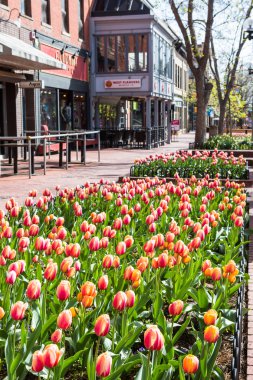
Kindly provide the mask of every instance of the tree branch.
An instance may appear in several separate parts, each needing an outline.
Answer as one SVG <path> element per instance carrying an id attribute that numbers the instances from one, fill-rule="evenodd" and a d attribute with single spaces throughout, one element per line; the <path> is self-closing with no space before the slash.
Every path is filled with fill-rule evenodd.
<path id="1" fill-rule="evenodd" d="M 200 57 L 199 54 L 199 50 L 197 46 L 196 35 L 195 30 L 193 24 L 193 0 L 189 0 L 188 5 L 188 25 L 190 33 L 191 41 L 193 52 L 194 55 L 198 62 L 199 62 Z"/>
<path id="2" fill-rule="evenodd" d="M 214 0 L 208 0 L 208 12 L 207 16 L 206 29 L 204 43 L 203 52 L 203 56 L 202 56 L 200 65 L 203 67 L 206 67 L 207 61 L 208 61 L 210 45 L 211 32 L 213 23 L 213 14 Z"/>

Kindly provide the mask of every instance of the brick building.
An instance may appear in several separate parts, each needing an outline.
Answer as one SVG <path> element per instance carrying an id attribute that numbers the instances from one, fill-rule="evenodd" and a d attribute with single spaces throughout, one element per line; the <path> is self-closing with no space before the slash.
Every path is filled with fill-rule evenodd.
<path id="1" fill-rule="evenodd" d="M 88 76 L 90 55 L 88 41 L 90 0 L 0 0 L 0 136 L 15 136 L 30 130 L 40 132 L 42 124 L 46 124 L 51 130 L 78 129 L 88 129 L 89 95 Z M 23 83 L 29 81 L 41 81 L 41 88 L 23 88 Z"/>

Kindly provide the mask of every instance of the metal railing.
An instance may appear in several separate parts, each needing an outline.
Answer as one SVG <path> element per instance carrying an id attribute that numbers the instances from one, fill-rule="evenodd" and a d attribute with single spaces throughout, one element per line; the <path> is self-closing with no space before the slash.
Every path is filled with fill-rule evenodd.
<path id="1" fill-rule="evenodd" d="M 61 155 L 60 159 L 62 160 L 63 143 L 67 144 L 66 145 L 66 170 L 68 169 L 69 159 L 69 143 L 73 142 L 73 137 L 75 137 L 74 142 L 76 142 L 77 155 L 78 153 L 78 142 L 82 142 L 82 155 L 81 162 L 86 166 L 86 146 L 87 136 L 97 134 L 98 155 L 98 162 L 100 162 L 100 130 L 96 130 L 92 131 L 72 132 L 72 131 L 65 133 L 57 132 L 54 134 L 48 134 L 38 135 L 34 132 L 34 136 L 27 135 L 25 136 L 8 136 L 0 137 L 0 143 L 3 142 L 2 146 L 7 148 L 14 148 L 15 152 L 14 162 L 14 166 L 17 170 L 17 148 L 23 148 L 28 150 L 28 161 L 29 179 L 34 172 L 34 155 L 33 148 L 35 141 L 39 139 L 43 141 L 43 157 L 44 175 L 46 175 L 47 161 L 47 146 L 50 146 L 50 143 L 60 144 Z"/>

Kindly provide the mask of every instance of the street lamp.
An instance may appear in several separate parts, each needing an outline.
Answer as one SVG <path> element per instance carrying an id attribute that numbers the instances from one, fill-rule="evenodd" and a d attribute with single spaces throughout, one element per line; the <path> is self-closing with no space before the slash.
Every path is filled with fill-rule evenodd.
<path id="1" fill-rule="evenodd" d="M 249 18 L 245 21 L 244 25 L 245 29 L 244 34 L 244 39 L 253 40 L 253 20 L 250 18 Z M 251 100 L 252 104 L 251 117 L 251 122 L 252 134 L 251 139 L 253 142 L 253 100 Z M 250 76 L 251 75 L 253 74 L 253 70 L 250 65 L 248 71 Z"/>

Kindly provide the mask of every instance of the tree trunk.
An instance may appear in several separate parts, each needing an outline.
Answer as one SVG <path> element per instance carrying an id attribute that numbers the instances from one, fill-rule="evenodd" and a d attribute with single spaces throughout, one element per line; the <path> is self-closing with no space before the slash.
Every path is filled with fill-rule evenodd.
<path id="1" fill-rule="evenodd" d="M 202 147 L 205 139 L 206 131 L 206 108 L 205 99 L 204 78 L 204 73 L 203 75 L 196 78 L 196 83 L 197 103 L 197 107 L 196 124 L 195 145 L 197 147 Z"/>
<path id="2" fill-rule="evenodd" d="M 218 125 L 218 134 L 221 135 L 224 133 L 224 126 L 226 110 L 226 106 L 225 102 L 220 102 L 219 106 L 220 110 L 219 120 Z"/>

